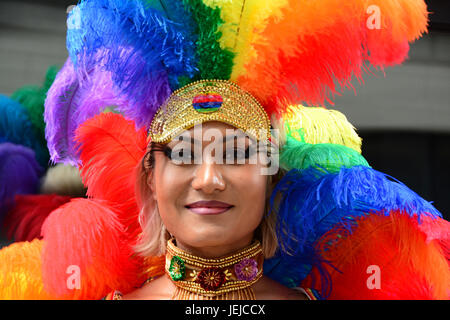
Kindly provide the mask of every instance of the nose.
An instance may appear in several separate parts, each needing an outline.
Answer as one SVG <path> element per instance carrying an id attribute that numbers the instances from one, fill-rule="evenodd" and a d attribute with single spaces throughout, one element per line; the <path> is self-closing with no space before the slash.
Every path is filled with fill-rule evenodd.
<path id="1" fill-rule="evenodd" d="M 220 170 L 220 165 L 213 162 L 204 161 L 196 169 L 194 178 L 192 181 L 192 187 L 196 190 L 200 190 L 207 194 L 211 194 L 217 191 L 221 191 L 225 190 L 226 185 Z"/>

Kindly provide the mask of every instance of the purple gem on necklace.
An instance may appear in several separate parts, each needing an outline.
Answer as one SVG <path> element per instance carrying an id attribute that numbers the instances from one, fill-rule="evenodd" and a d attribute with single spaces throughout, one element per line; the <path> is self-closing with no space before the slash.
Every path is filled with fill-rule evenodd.
<path id="1" fill-rule="evenodd" d="M 251 281 L 255 279 L 258 272 L 258 266 L 257 262 L 253 259 L 249 258 L 244 258 L 244 259 L 239 262 L 239 263 L 235 265 L 234 269 L 238 280 L 249 281 Z"/>

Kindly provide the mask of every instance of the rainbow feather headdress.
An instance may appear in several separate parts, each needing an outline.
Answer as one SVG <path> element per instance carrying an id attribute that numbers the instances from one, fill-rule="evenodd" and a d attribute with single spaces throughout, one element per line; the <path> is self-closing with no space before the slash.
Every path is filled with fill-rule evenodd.
<path id="1" fill-rule="evenodd" d="M 362 293 L 365 298 L 448 298 L 449 271 L 447 262 L 449 225 L 432 205 L 399 182 L 371 168 L 361 154 L 361 140 L 342 114 L 322 107 L 345 89 L 352 88 L 351 79 L 361 80 L 371 67 L 380 68 L 401 63 L 407 57 L 409 43 L 426 32 L 428 14 L 423 0 L 236 0 L 83 0 L 69 15 L 67 41 L 69 57 L 48 93 L 45 107 L 46 137 L 52 161 L 77 164 L 90 199 L 75 199 L 51 212 L 42 227 L 43 240 L 35 240 L 28 246 L 19 244 L 0 253 L 11 259 L 20 255 L 19 268 L 8 262 L 0 266 L 0 283 L 10 297 L 99 299 L 115 288 L 126 294 L 150 276 L 164 273 L 164 257 L 149 257 L 144 261 L 131 249 L 141 231 L 138 219 L 139 211 L 134 192 L 135 168 L 146 152 L 148 133 L 156 119 L 163 119 L 161 133 L 165 132 L 166 117 L 155 116 L 163 105 L 187 88 L 203 81 L 238 88 L 237 95 L 243 99 L 249 95 L 255 100 L 245 107 L 264 112 L 252 119 L 259 126 L 282 126 L 286 134 L 280 156 L 281 167 L 287 172 L 275 188 L 271 200 L 281 193 L 281 201 L 277 209 L 277 236 L 281 248 L 273 258 L 266 260 L 264 270 L 266 275 L 289 287 L 307 285 L 337 299 L 358 298 Z M 188 112 L 205 120 L 226 110 L 226 94 L 209 89 L 187 98 Z M 368 262 L 374 263 L 370 257 L 377 257 L 376 263 L 386 267 L 382 281 L 387 290 L 375 292 L 361 286 L 352 291 L 355 282 L 364 278 Z M 81 273 L 81 291 L 67 288 L 67 268 L 71 265 L 79 266 Z M 377 24 L 370 23 L 378 11 Z M 102 113 L 107 109 L 113 109 L 119 113 Z M 234 126 L 244 127 L 237 119 Z M 232 111 L 240 111 L 238 103 Z M 23 282 L 28 276 L 33 282 Z"/>
<path id="2" fill-rule="evenodd" d="M 331 0 L 236 0 L 84 0 L 69 14 L 67 40 L 69 58 L 48 94 L 45 116 L 47 126 L 46 134 L 52 161 L 79 164 L 79 154 L 74 141 L 75 131 L 78 125 L 109 106 L 113 106 L 127 118 L 135 121 L 138 128 L 149 128 L 158 108 L 177 90 L 195 81 L 212 79 L 229 80 L 254 97 L 263 107 L 269 119 L 280 118 L 290 106 L 302 104 L 323 106 L 326 101 L 331 102 L 333 96 L 350 87 L 352 78 L 362 81 L 363 74 L 372 66 L 379 68 L 400 63 L 407 57 L 409 42 L 415 40 L 427 30 L 427 13 L 425 3 L 421 0 L 376 1 L 358 0 L 349 1 Z M 370 26 L 371 12 L 369 7 L 378 9 L 378 25 Z"/>

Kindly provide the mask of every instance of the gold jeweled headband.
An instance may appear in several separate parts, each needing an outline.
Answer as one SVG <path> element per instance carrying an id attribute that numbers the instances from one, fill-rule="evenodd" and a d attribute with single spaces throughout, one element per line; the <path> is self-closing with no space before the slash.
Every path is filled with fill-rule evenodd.
<path id="1" fill-rule="evenodd" d="M 218 121 L 226 123 L 240 129 L 245 133 L 259 140 L 270 140 L 270 121 L 268 115 L 260 104 L 254 97 L 234 83 L 226 80 L 200 80 L 189 84 L 173 92 L 166 103 L 159 108 L 151 123 L 149 131 L 149 138 L 152 142 L 161 143 L 167 143 L 176 136 L 182 132 L 191 128 L 197 124 L 209 121 Z"/>

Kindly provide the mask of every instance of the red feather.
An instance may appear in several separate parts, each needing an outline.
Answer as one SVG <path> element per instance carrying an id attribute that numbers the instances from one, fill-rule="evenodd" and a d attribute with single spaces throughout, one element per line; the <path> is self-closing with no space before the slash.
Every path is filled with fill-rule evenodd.
<path id="1" fill-rule="evenodd" d="M 336 228 L 325 235 L 320 242 L 319 249 L 323 257 L 331 262 L 340 272 L 327 267 L 331 275 L 332 289 L 330 299 L 356 300 L 361 299 L 411 300 L 416 299 L 448 299 L 450 292 L 450 270 L 447 257 L 441 245 L 437 239 L 427 241 L 427 235 L 420 230 L 417 220 L 394 212 L 389 216 L 373 214 L 366 218 L 356 220 L 358 225 L 351 233 L 341 228 Z M 312 273 L 303 281 L 302 286 L 313 286 L 320 289 L 320 282 L 317 287 L 318 272 L 314 268 Z M 376 284 L 375 277 L 379 275 L 380 288 L 371 288 L 370 284 Z M 379 268 L 379 272 L 370 270 L 370 266 L 375 266 Z M 329 244 L 338 239 L 331 247 Z"/>
<path id="2" fill-rule="evenodd" d="M 87 193 L 89 197 L 105 200 L 117 211 L 120 222 L 127 227 L 127 233 L 133 242 L 141 231 L 138 221 L 139 212 L 135 197 L 135 170 L 145 153 L 147 144 L 146 139 L 146 131 L 143 129 L 136 131 L 134 122 L 125 119 L 122 115 L 111 113 L 102 113 L 86 121 L 77 129 L 76 138 L 80 147 L 82 164 L 80 172 L 84 183 L 88 189 Z"/>
<path id="3" fill-rule="evenodd" d="M 434 219 L 426 216 L 421 217 L 421 222 L 418 227 L 421 231 L 425 233 L 427 237 L 426 241 L 429 242 L 435 240 L 439 243 L 448 261 L 450 261 L 450 223 L 446 220 L 440 218 Z"/>
<path id="4" fill-rule="evenodd" d="M 8 239 L 13 239 L 17 242 L 22 241 L 31 241 L 36 238 L 41 239 L 41 228 L 45 220 L 51 212 L 67 202 L 70 201 L 71 197 L 49 194 L 51 195 L 16 195 L 14 207 L 10 210 L 5 218 L 3 226 Z"/>

